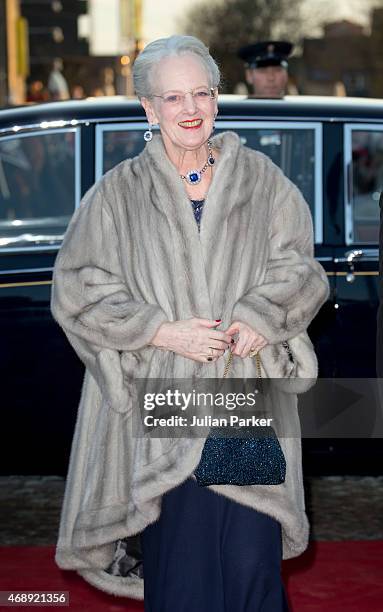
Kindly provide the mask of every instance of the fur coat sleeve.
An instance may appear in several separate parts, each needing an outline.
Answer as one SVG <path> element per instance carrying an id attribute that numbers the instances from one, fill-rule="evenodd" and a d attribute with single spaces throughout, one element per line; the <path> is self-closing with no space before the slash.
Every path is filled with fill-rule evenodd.
<path id="1" fill-rule="evenodd" d="M 79 208 L 72 217 L 55 264 L 51 305 L 53 314 L 60 322 L 67 332 L 83 340 L 84 356 L 91 362 L 94 355 L 101 349 L 134 350 L 142 348 L 150 342 L 160 323 L 168 319 L 158 303 L 151 304 L 133 298 L 123 277 L 120 264 L 121 258 L 119 243 L 112 214 L 102 184 L 93 186 L 84 197 Z M 95 262 L 95 253 L 99 253 L 99 258 Z"/>
<path id="2" fill-rule="evenodd" d="M 235 304 L 233 310 L 233 317 L 245 321 L 264 336 L 272 345 L 290 339 L 304 332 L 328 296 L 329 288 L 326 274 L 323 268 L 314 258 L 312 217 L 308 206 L 297 187 L 285 177 L 279 169 L 274 165 L 275 182 L 272 197 L 271 215 L 268 231 L 269 245 L 270 249 L 263 282 L 249 289 Z"/>
<path id="3" fill-rule="evenodd" d="M 55 319 L 62 327 L 76 353 L 99 383 L 111 406 L 118 411 L 125 411 L 129 406 L 129 400 L 125 392 L 121 364 L 121 354 L 141 349 L 149 343 L 161 323 L 168 317 L 157 303 L 150 303 L 132 295 L 121 271 L 121 252 L 113 218 L 102 183 L 93 186 L 85 195 L 78 209 L 72 217 L 55 264 L 51 297 L 51 310 Z"/>

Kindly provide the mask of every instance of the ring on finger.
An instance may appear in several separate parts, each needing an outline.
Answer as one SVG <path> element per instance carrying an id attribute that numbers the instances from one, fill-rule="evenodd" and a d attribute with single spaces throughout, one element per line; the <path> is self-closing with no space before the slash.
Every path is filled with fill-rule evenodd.
<path id="1" fill-rule="evenodd" d="M 250 357 L 254 357 L 258 352 L 258 348 L 254 347 L 253 346 L 250 350 L 249 355 Z"/>

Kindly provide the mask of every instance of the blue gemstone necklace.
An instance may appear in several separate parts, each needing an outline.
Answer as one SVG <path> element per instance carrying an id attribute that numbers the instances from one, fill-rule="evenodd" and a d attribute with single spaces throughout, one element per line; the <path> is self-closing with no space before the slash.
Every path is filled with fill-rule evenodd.
<path id="1" fill-rule="evenodd" d="M 212 147 L 211 142 L 209 139 L 207 143 L 208 145 L 208 157 L 207 161 L 203 167 L 199 170 L 191 170 L 184 175 L 180 175 L 180 178 L 187 181 L 191 185 L 195 185 L 201 183 L 202 175 L 209 167 L 214 165 L 215 159 L 212 154 Z"/>

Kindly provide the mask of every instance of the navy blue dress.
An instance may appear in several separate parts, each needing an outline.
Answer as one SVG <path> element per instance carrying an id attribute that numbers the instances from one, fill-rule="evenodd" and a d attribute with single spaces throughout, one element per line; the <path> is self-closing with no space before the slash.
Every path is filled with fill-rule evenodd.
<path id="1" fill-rule="evenodd" d="M 205 200 L 191 200 L 191 202 L 196 222 L 197 222 L 198 230 L 200 230 L 200 225 L 203 208 L 203 207 Z"/>
<path id="2" fill-rule="evenodd" d="M 188 478 L 182 484 L 166 493 L 162 498 L 161 513 L 159 519 L 140 534 L 143 557 L 143 566 L 145 597 L 145 612 L 289 612 L 285 590 L 281 577 L 282 539 L 280 523 L 268 515 L 247 507 L 218 494 L 206 487 L 200 487 L 194 479 Z M 190 200 L 199 230 L 204 200 Z"/>

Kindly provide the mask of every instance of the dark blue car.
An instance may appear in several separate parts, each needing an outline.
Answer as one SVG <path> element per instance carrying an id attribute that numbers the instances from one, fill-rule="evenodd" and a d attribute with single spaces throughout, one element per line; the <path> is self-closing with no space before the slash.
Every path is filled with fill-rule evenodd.
<path id="1" fill-rule="evenodd" d="M 117 97 L 53 103 L 0 110 L 0 249 L 1 367 L 3 422 L 2 473 L 65 473 L 83 376 L 83 366 L 49 313 L 52 268 L 70 217 L 86 190 L 109 169 L 125 158 L 137 155 L 144 146 L 143 133 L 148 126 L 138 101 Z M 316 256 L 327 272 L 331 286 L 330 298 L 308 329 L 319 357 L 320 376 L 330 378 L 375 378 L 375 349 L 378 273 L 379 198 L 383 182 L 383 100 L 293 97 L 282 100 L 258 100 L 224 95 L 220 101 L 216 130 L 233 130 L 239 133 L 244 143 L 269 155 L 299 187 L 310 206 L 314 223 Z M 377 440 L 303 440 L 306 470 L 318 473 L 376 471 L 381 446 Z"/>

